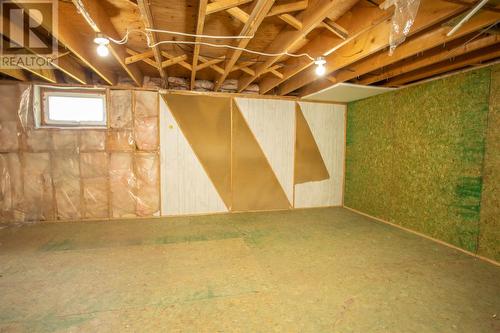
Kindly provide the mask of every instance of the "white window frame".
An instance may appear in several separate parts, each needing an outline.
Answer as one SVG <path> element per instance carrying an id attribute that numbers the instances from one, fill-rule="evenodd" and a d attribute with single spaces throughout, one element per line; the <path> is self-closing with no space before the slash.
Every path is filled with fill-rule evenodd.
<path id="1" fill-rule="evenodd" d="M 84 128 L 82 129 L 89 128 L 106 129 L 108 120 L 107 105 L 107 89 L 85 88 L 55 87 L 56 86 L 35 86 L 35 98 L 34 103 L 36 123 L 37 127 L 42 128 L 71 128 L 75 129 Z M 104 119 L 101 121 L 62 121 L 49 119 L 49 107 L 48 98 L 51 96 L 72 97 L 83 98 L 99 98 L 102 102 Z"/>

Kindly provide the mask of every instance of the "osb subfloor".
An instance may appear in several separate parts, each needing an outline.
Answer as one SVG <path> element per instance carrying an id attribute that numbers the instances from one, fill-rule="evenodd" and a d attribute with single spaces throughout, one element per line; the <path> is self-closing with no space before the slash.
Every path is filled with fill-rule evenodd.
<path id="1" fill-rule="evenodd" d="M 268 332 L 272 331 L 303 332 L 500 332 L 500 268 L 420 237 L 339 208 L 285 212 L 236 214 L 134 221 L 69 223 L 57 223 L 5 228 L 0 231 L 0 332 L 73 331 L 98 332 Z"/>

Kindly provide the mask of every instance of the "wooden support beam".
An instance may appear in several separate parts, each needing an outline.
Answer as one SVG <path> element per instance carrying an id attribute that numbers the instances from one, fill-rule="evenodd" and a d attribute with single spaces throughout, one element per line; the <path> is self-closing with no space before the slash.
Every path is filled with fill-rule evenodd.
<path id="1" fill-rule="evenodd" d="M 65 55 L 58 58 L 57 61 L 51 63 L 52 66 L 58 69 L 72 79 L 81 84 L 87 84 L 87 76 L 84 68 L 78 63 L 69 55 Z"/>
<path id="2" fill-rule="evenodd" d="M 244 11 L 237 7 L 235 7 L 233 8 L 227 9 L 226 12 L 230 14 L 230 15 L 244 24 L 247 24 L 248 21 L 250 17 L 251 16 Z"/>
<path id="3" fill-rule="evenodd" d="M 148 3 L 145 2 L 149 0 L 137 0 L 137 2 L 145 28 L 148 29 L 153 29 L 154 25 L 153 18 L 150 7 Z M 162 61 L 162 56 L 160 47 L 157 45 L 151 49 L 153 49 L 154 56 L 160 76 L 164 80 L 166 80 L 167 75 L 165 71 L 161 65 Z M 150 32 L 150 39 L 151 43 L 155 44 L 158 40 L 157 34 L 154 32 Z"/>
<path id="4" fill-rule="evenodd" d="M 441 62 L 428 67 L 426 67 L 416 71 L 407 73 L 388 81 L 384 86 L 400 86 L 417 81 L 428 78 L 462 68 L 468 66 L 474 66 L 500 57 L 500 49 L 497 44 L 487 48 L 476 51 L 470 54 L 463 55 L 456 58 L 452 61 L 446 62 Z"/>
<path id="5" fill-rule="evenodd" d="M 411 37 L 397 48 L 391 57 L 385 50 L 353 64 L 343 70 L 335 70 L 335 76 L 338 82 L 344 82 L 376 70 L 390 65 L 402 60 L 452 41 L 463 37 L 489 26 L 498 20 L 498 14 L 485 11 L 479 13 L 466 23 L 462 27 L 457 33 L 449 37 L 445 36 L 451 27 L 438 25 L 439 27 L 426 33 Z M 328 87 L 328 83 L 317 81 L 312 83 L 305 87 L 300 91 L 300 96 L 305 96 Z M 469 8 L 461 7 L 464 11 Z"/>
<path id="6" fill-rule="evenodd" d="M 346 30 L 338 24 L 334 22 L 334 21 L 327 18 L 322 22 L 321 26 L 327 29 L 336 35 L 343 40 L 346 40 L 348 37 L 348 31 Z"/>
<path id="7" fill-rule="evenodd" d="M 11 77 L 20 81 L 28 81 L 28 78 L 25 73 L 22 69 L 10 69 L 0 68 L 0 73 Z"/>
<path id="8" fill-rule="evenodd" d="M 199 35 L 203 33 L 204 24 L 205 22 L 205 18 L 207 14 L 207 0 L 199 0 L 198 15 L 196 30 L 196 34 Z M 193 57 L 192 69 L 191 74 L 190 89 L 193 90 L 194 88 L 198 63 L 198 59 L 200 48 L 200 44 L 195 44 L 194 48 Z M 195 40 L 196 42 L 200 42 L 202 38 L 196 37 Z"/>
<path id="9" fill-rule="evenodd" d="M 206 15 L 207 15 L 224 10 L 230 9 L 253 1 L 254 0 L 217 0 L 207 5 L 206 10 Z"/>
<path id="10" fill-rule="evenodd" d="M 473 3 L 461 0 L 440 0 L 443 1 L 458 4 L 472 8 L 477 5 L 477 2 Z M 480 9 L 482 10 L 486 10 L 491 11 L 496 13 L 500 13 L 500 7 L 493 4 L 486 4 Z"/>
<path id="11" fill-rule="evenodd" d="M 224 69 L 219 66 L 215 64 L 209 64 L 208 67 L 209 67 L 215 71 L 222 75 L 224 74 Z M 205 64 L 207 64 L 211 61 L 201 56 L 199 56 L 199 60 Z"/>
<path id="12" fill-rule="evenodd" d="M 352 64 L 388 47 L 389 45 L 389 37 L 392 26 L 391 20 L 387 20 L 345 44 L 335 52 L 325 57 L 326 63 L 326 75 Z M 464 12 L 467 8 L 462 6 L 434 0 L 422 0 L 417 17 L 408 36 L 414 35 L 422 30 L 434 27 L 451 18 Z M 313 69 L 309 68 L 293 78 L 287 81 L 280 86 L 280 95 L 285 95 L 313 82 L 318 78 Z"/>
<path id="13" fill-rule="evenodd" d="M 306 53 L 314 57 L 328 55 L 354 39 L 361 34 L 368 31 L 392 16 L 392 12 L 379 10 L 378 6 L 374 6 L 369 3 L 359 2 L 338 19 L 337 23 L 349 31 L 349 35 L 347 39 L 343 40 L 332 34 L 321 34 L 299 49 L 291 52 L 302 53 Z M 259 84 L 261 94 L 267 93 L 275 87 L 301 72 L 309 68 L 313 63 L 309 58 L 305 57 L 299 58 L 291 58 L 285 61 L 282 73 L 283 79 L 269 76 L 262 78 Z M 358 17 L 363 17 L 363 20 L 359 21 Z"/>
<path id="14" fill-rule="evenodd" d="M 225 56 L 221 56 L 221 57 L 214 59 L 209 60 L 205 63 L 199 64 L 197 66 L 197 70 L 199 71 L 203 69 L 222 62 L 225 60 Z"/>
<path id="15" fill-rule="evenodd" d="M 41 69 L 20 65 L 19 66 L 19 67 L 27 71 L 44 80 L 50 83 L 57 83 L 57 79 L 54 70 L 50 69 Z"/>
<path id="16" fill-rule="evenodd" d="M 65 56 L 59 56 L 56 61 L 51 62 L 51 66 L 62 71 L 62 72 L 70 77 L 79 83 L 83 84 L 87 84 L 87 79 L 84 68 L 76 61 L 73 58 Z M 26 35 L 29 32 L 23 27 L 18 26 L 15 22 L 11 22 L 9 15 L 4 15 L 3 20 L 3 24 L 10 27 L 10 33 L 17 35 L 22 34 L 26 36 L 23 38 L 26 40 L 30 37 Z M 25 49 L 41 58 L 47 58 L 43 55 L 39 55 L 36 50 L 27 45 Z M 47 35 L 47 31 L 42 28 L 44 27 L 39 27 L 38 30 L 39 32 L 38 36 Z"/>
<path id="17" fill-rule="evenodd" d="M 279 18 L 293 27 L 298 30 L 301 30 L 302 28 L 302 22 L 293 16 L 289 14 L 282 14 L 278 16 Z"/>
<path id="18" fill-rule="evenodd" d="M 183 61 L 187 60 L 187 55 L 185 54 L 183 55 L 177 56 L 173 58 L 163 61 L 161 65 L 163 69 L 164 68 L 171 66 L 180 62 Z"/>
<path id="19" fill-rule="evenodd" d="M 100 1 L 86 0 L 72 0 L 78 10 L 82 4 L 89 15 L 94 24 L 89 23 L 89 24 L 94 32 L 100 32 L 107 36 L 116 39 L 121 39 L 121 36 L 119 35 L 102 5 Z M 143 74 L 137 66 L 133 64 L 127 65 L 125 61 L 127 54 L 125 45 L 110 43 L 109 46 L 110 52 L 122 68 L 134 82 L 138 87 L 142 86 L 143 78 Z"/>
<path id="20" fill-rule="evenodd" d="M 185 61 L 181 61 L 177 63 L 183 67 L 190 71 L 192 70 L 192 65 L 188 63 Z M 161 51 L 161 55 L 169 59 L 173 59 L 174 58 L 178 56 L 172 55 L 170 54 L 165 51 Z"/>
<path id="21" fill-rule="evenodd" d="M 279 72 L 278 73 L 278 69 L 282 67 L 281 65 L 275 65 L 267 69 L 266 70 L 263 74 L 268 73 L 270 73 L 281 79 L 283 78 L 283 74 Z"/>
<path id="22" fill-rule="evenodd" d="M 411 72 L 424 67 L 432 65 L 436 63 L 455 58 L 468 53 L 500 43 L 500 35 L 492 35 L 477 40 L 448 49 L 440 49 L 433 54 L 429 54 L 425 53 L 418 57 L 405 59 L 403 64 L 396 63 L 397 67 L 385 70 L 375 75 L 371 75 L 356 82 L 358 84 L 367 85 Z"/>
<path id="23" fill-rule="evenodd" d="M 273 5 L 275 0 L 256 0 L 256 3 L 253 9 L 249 19 L 242 29 L 240 33 L 241 36 L 253 36 L 268 13 Z M 243 51 L 241 50 L 232 50 L 228 55 L 229 60 L 225 67 L 224 72 L 217 81 L 215 85 L 214 91 L 218 91 L 224 81 L 239 58 Z M 247 38 L 238 41 L 237 48 L 245 48 L 251 40 Z"/>
<path id="24" fill-rule="evenodd" d="M 267 16 L 268 17 L 279 15 L 287 13 L 299 11 L 304 10 L 308 7 L 308 0 L 301 0 L 303 1 L 298 1 L 290 3 L 278 5 L 275 5 L 270 11 Z"/>
<path id="25" fill-rule="evenodd" d="M 157 69 L 158 69 L 158 64 L 153 60 L 149 58 L 142 58 L 141 60 L 147 64 Z M 127 54 L 131 55 L 132 56 L 138 56 L 143 54 L 145 53 L 140 53 L 131 49 L 127 48 L 126 49 Z"/>
<path id="26" fill-rule="evenodd" d="M 73 29 L 74 23 L 74 16 L 66 13 L 74 12 L 75 8 L 72 4 L 64 2 L 59 2 L 58 5 L 59 10 L 58 21 L 58 33 L 57 37 L 59 41 L 77 57 L 87 66 L 106 82 L 111 85 L 116 85 L 117 74 L 107 65 L 105 60 L 97 55 L 95 48 L 96 47 L 93 41 L 94 35 L 91 28 L 85 31 L 80 31 Z"/>
<path id="27" fill-rule="evenodd" d="M 357 2 L 357 0 L 329 0 L 320 2 L 315 6 L 310 6 L 302 12 L 298 16 L 302 23 L 302 28 L 299 30 L 283 30 L 265 51 L 268 53 L 278 53 L 287 52 L 294 48 L 297 43 L 302 42 L 303 38 L 327 17 L 334 12 L 340 16 Z M 251 76 L 240 77 L 238 91 L 240 92 L 244 90 L 268 68 L 281 58 L 280 55 L 275 57 L 259 57 L 260 63 L 255 66 L 255 75 Z"/>
<path id="28" fill-rule="evenodd" d="M 129 57 L 125 58 L 125 62 L 126 64 L 130 64 L 150 58 L 154 56 L 154 54 L 153 50 L 149 50 L 147 51 L 142 53 L 138 53 Z M 128 50 L 127 53 L 129 53 Z"/>

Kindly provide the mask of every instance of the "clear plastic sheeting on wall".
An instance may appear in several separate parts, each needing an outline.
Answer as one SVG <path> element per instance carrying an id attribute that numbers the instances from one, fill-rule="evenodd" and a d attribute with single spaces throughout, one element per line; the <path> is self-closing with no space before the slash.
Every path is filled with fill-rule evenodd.
<path id="1" fill-rule="evenodd" d="M 0 84 L 0 169 L 0 223 L 29 222 L 63 220 L 101 219 L 159 215 L 160 205 L 159 182 L 158 93 L 149 91 L 129 91 L 125 90 L 109 91 L 108 113 L 110 128 L 106 129 L 78 128 L 36 128 L 31 104 L 32 86 L 20 84 Z"/>
<path id="2" fill-rule="evenodd" d="M 418 10 L 420 4 L 420 0 L 394 0 L 395 10 L 394 14 L 392 18 L 392 27 L 389 39 L 389 55 L 392 55 L 397 46 L 404 42 L 415 20 Z"/>

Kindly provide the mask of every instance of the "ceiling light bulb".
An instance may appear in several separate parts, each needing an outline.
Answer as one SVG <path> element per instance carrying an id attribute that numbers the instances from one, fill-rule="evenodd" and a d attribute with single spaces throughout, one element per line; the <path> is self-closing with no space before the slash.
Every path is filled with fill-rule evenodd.
<path id="1" fill-rule="evenodd" d="M 108 45 L 103 44 L 99 44 L 101 45 L 98 45 L 97 50 L 98 55 L 102 57 L 105 57 L 109 55 L 109 50 L 107 46 Z"/>
<path id="2" fill-rule="evenodd" d="M 319 76 L 323 76 L 326 72 L 326 66 L 325 68 L 326 60 L 322 57 L 318 57 L 314 62 L 317 66 L 315 70 L 315 73 Z"/>
<path id="3" fill-rule="evenodd" d="M 318 65 L 315 70 L 315 72 L 318 76 L 322 76 L 326 73 L 326 69 L 324 65 Z"/>

